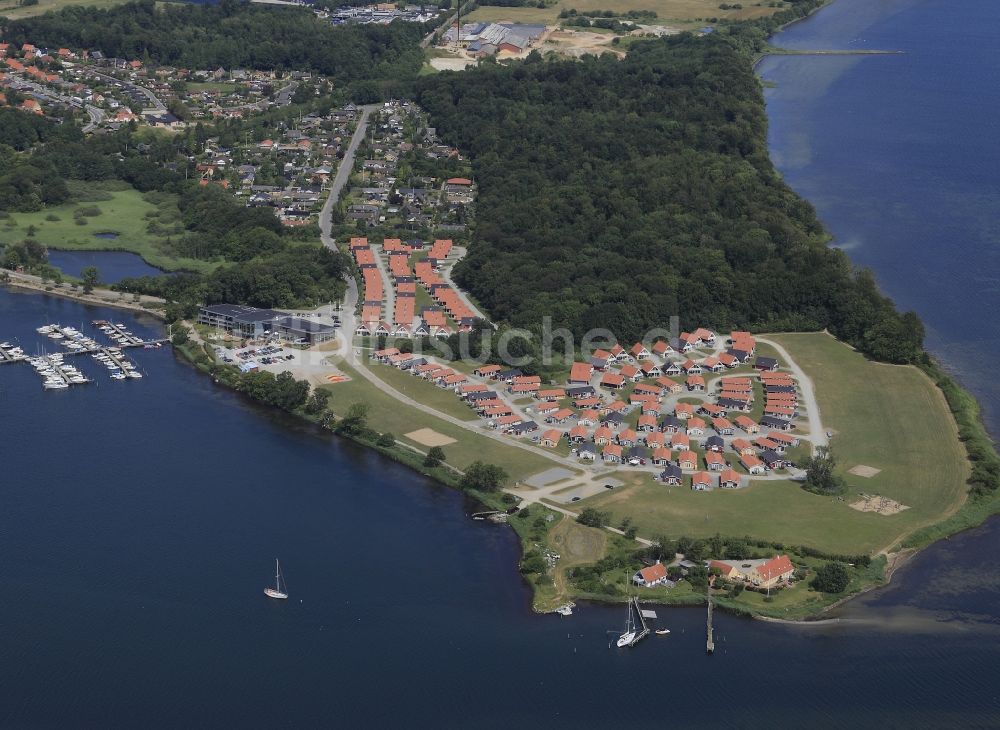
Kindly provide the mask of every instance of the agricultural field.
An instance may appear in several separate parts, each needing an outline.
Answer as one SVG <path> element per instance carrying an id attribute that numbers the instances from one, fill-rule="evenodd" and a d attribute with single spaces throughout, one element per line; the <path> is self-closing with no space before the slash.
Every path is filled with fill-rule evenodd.
<path id="1" fill-rule="evenodd" d="M 636 9 L 657 12 L 657 19 L 641 23 L 676 25 L 686 27 L 705 22 L 712 18 L 731 20 L 743 20 L 767 16 L 782 9 L 782 7 L 770 7 L 769 2 L 743 2 L 740 9 L 721 10 L 719 4 L 725 4 L 712 0 L 560 0 L 544 8 L 530 7 L 507 7 L 481 6 L 468 16 L 470 22 L 490 22 L 511 21 L 521 23 L 542 23 L 553 25 L 558 23 L 558 15 L 563 10 L 575 9 L 579 11 L 596 10 L 608 10 L 621 13 Z"/>

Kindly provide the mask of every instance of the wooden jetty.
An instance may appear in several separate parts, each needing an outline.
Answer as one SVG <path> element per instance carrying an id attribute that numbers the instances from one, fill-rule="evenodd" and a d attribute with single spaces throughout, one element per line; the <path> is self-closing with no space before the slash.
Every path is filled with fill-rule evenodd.
<path id="1" fill-rule="evenodd" d="M 707 605 L 707 635 L 706 652 L 710 655 L 714 653 L 715 643 L 714 645 L 713 626 L 713 603 L 710 595 L 709 594 Z"/>

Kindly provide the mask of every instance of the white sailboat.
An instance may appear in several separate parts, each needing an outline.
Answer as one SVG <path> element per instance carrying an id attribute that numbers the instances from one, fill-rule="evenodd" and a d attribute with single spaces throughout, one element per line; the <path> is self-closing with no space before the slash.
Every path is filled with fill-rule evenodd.
<path id="1" fill-rule="evenodd" d="M 637 634 L 636 624 L 633 609 L 632 599 L 630 598 L 627 603 L 627 619 L 624 632 L 620 636 L 617 641 L 617 647 L 621 648 L 623 647 L 630 646 L 635 642 Z"/>
<path id="2" fill-rule="evenodd" d="M 264 592 L 268 597 L 276 599 L 288 599 L 287 586 L 283 585 L 283 581 L 281 575 L 280 566 L 278 561 L 276 558 L 276 576 L 275 574 L 276 583 L 274 588 L 269 587 L 265 588 Z"/>

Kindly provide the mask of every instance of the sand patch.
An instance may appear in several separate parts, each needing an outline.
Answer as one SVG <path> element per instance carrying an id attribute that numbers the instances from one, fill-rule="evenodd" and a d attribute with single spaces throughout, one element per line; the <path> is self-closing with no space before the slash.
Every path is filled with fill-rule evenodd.
<path id="1" fill-rule="evenodd" d="M 436 70 L 455 70 L 459 71 L 464 70 L 466 67 L 475 65 L 479 62 L 475 59 L 463 57 L 437 57 L 429 60 L 429 64 Z"/>
<path id="2" fill-rule="evenodd" d="M 890 498 L 883 497 L 879 495 L 868 495 L 862 494 L 861 499 L 848 505 L 854 509 L 863 512 L 874 512 L 885 515 L 891 515 L 896 514 L 910 508 Z"/>
<path id="3" fill-rule="evenodd" d="M 449 445 L 456 442 L 456 440 L 429 428 L 425 428 L 404 434 L 406 438 L 429 447 Z"/>
<path id="4" fill-rule="evenodd" d="M 864 465 L 857 465 L 847 471 L 848 473 L 865 478 L 872 478 L 881 472 L 881 470 L 876 468 Z"/>

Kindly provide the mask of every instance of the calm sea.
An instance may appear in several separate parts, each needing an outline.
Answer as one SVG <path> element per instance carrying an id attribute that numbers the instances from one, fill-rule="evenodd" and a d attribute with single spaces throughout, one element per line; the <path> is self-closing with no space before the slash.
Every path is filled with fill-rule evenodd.
<path id="1" fill-rule="evenodd" d="M 607 633 L 624 619 L 619 609 L 583 605 L 572 618 L 533 615 L 515 567 L 519 547 L 508 529 L 471 522 L 464 498 L 378 456 L 248 403 L 161 350 L 133 353 L 146 377 L 139 381 L 113 382 L 89 360 L 81 364 L 98 382 L 62 392 L 45 392 L 27 366 L 0 364 L 0 578 L 7 592 L 0 606 L 0 727 L 601 727 L 995 727 L 1000 725 L 1000 628 L 995 557 L 1000 540 L 996 522 L 925 550 L 887 589 L 851 604 L 835 627 L 783 626 L 717 615 L 718 653 L 704 655 L 704 614 L 698 609 L 658 609 L 672 636 L 650 639 L 631 652 L 609 651 Z M 850 115 L 888 116 L 880 64 L 894 64 L 897 85 L 926 70 L 916 51 L 932 53 L 940 64 L 968 52 L 964 75 L 983 73 L 974 44 L 948 36 L 911 50 L 921 27 L 954 23 L 962 8 L 927 2 L 878 4 L 898 13 L 876 17 L 862 35 L 912 52 L 903 57 L 862 59 L 822 87 L 823 59 L 784 59 L 763 69 L 779 86 L 770 96 L 774 147 L 792 184 L 812 197 L 837 237 L 869 229 L 853 221 L 851 205 L 827 207 L 827 199 L 859 200 L 889 216 L 898 191 L 888 183 L 870 188 L 868 152 L 855 143 L 840 143 L 836 164 L 816 154 L 843 133 Z M 946 247 L 983 277 L 985 239 L 935 235 L 934 230 L 968 230 L 960 209 L 930 206 L 913 213 L 929 220 L 909 228 L 904 268 L 871 263 L 894 296 L 906 294 L 931 322 L 933 304 L 965 296 L 969 307 L 940 310 L 941 330 L 958 331 L 978 321 L 982 343 L 988 339 L 984 295 L 963 286 L 922 299 L 927 284 L 912 267 Z M 157 323 L 45 296 L 0 290 L 0 339 L 16 339 L 31 352 L 47 344 L 33 329 L 48 320 L 89 328 L 94 318 L 114 318 L 144 333 L 158 332 Z M 841 1 L 787 35 L 830 47 L 850 41 L 834 20 L 870 3 Z M 262 597 L 276 556 L 281 559 L 292 599 L 279 605 Z M 924 116 L 903 115 L 885 141 L 920 138 Z M 894 158 L 883 151 L 879 169 L 899 180 L 913 160 L 902 146 Z M 826 95 L 849 94 L 859 84 L 871 95 L 862 107 L 828 103 Z M 855 254 L 894 245 L 895 238 L 860 232 Z M 959 156 L 940 155 L 955 164 L 937 175 L 967 184 Z M 982 103 L 987 78 L 968 87 L 965 106 Z M 790 148 L 812 150 L 805 164 L 788 165 Z M 963 346 L 961 364 L 985 374 L 988 364 L 970 360 Z M 968 141 L 938 129 L 938 146 Z M 808 121 L 806 138 L 790 141 L 801 119 Z M 974 29 L 986 22 L 973 13 L 965 21 Z"/>

